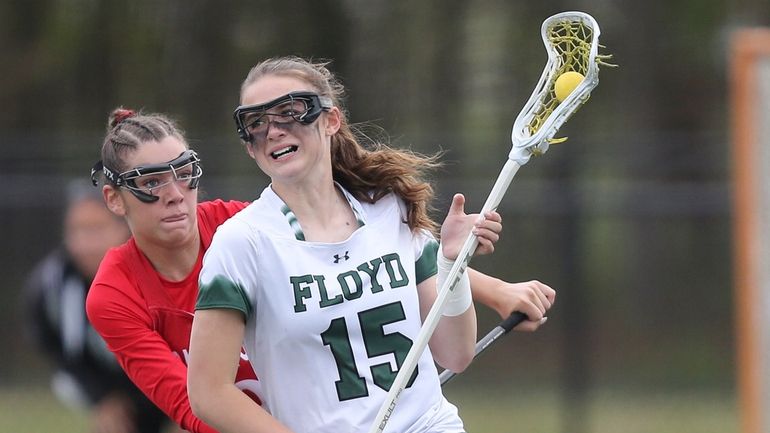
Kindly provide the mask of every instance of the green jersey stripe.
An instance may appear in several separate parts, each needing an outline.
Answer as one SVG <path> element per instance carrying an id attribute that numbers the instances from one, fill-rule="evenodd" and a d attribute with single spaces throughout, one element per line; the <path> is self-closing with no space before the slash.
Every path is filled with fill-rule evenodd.
<path id="1" fill-rule="evenodd" d="M 240 285 L 233 282 L 222 276 L 215 276 L 209 283 L 201 284 L 196 305 L 196 310 L 223 308 L 239 310 L 244 313 L 244 318 L 249 317 L 252 312 L 252 307 L 245 291 Z"/>
<path id="2" fill-rule="evenodd" d="M 437 274 L 437 253 L 439 245 L 437 241 L 431 239 L 424 247 L 420 256 L 415 264 L 416 283 L 419 284 L 425 280 Z"/>

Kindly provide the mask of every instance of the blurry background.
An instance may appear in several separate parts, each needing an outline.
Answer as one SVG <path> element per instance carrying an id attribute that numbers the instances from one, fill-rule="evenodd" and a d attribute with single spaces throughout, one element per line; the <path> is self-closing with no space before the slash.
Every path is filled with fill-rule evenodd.
<path id="1" fill-rule="evenodd" d="M 770 4 L 767 0 L 581 1 L 431 0 L 417 1 L 199 1 L 13 0 L 0 3 L 0 229 L 4 237 L 0 257 L 5 282 L 0 290 L 0 431 L 84 431 L 81 415 L 64 410 L 48 393 L 48 365 L 25 339 L 19 293 L 33 263 L 60 240 L 64 184 L 72 178 L 85 178 L 97 158 L 109 111 L 119 106 L 169 113 L 179 120 L 204 162 L 203 192 L 209 198 L 253 199 L 267 182 L 245 155 L 230 120 L 241 82 L 251 66 L 266 56 L 291 54 L 328 59 L 349 90 L 348 106 L 353 122 L 369 121 L 387 130 L 394 144 L 427 153 L 445 149 L 446 168 L 436 174 L 439 210 L 445 211 L 453 191 L 467 194 L 470 212 L 481 207 L 510 147 L 510 125 L 535 85 L 547 58 L 540 37 L 540 23 L 553 13 L 580 9 L 593 15 L 602 27 L 601 41 L 620 68 L 601 70 L 601 82 L 589 101 L 560 132 L 570 140 L 521 169 L 500 207 L 506 226 L 496 254 L 473 261 L 474 267 L 510 281 L 538 279 L 559 290 L 548 324 L 535 334 L 511 334 L 484 353 L 469 369 L 444 387 L 449 398 L 458 403 L 470 432 L 737 432 L 732 276 L 730 137 L 727 78 L 730 36 L 737 27 L 770 25 Z M 500 321 L 491 311 L 481 311 L 480 335 Z"/>

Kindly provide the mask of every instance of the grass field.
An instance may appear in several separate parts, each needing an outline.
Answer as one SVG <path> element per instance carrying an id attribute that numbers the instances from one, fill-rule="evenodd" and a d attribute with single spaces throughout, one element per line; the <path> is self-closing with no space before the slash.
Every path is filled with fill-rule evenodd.
<path id="1" fill-rule="evenodd" d="M 687 393 L 683 392 L 643 393 L 599 391 L 592 394 L 585 413 L 580 416 L 585 433 L 738 433 L 736 408 L 732 396 L 718 393 Z M 447 397 L 459 407 L 469 433 L 501 433 L 505 432 L 548 433 L 563 433 L 576 431 L 565 426 L 558 392 L 525 392 L 521 389 L 504 394 L 499 388 L 493 391 L 461 389 L 453 384 L 452 388 L 446 390 Z M 16 388 L 0 389 L 0 432 L 17 433 L 88 433 L 85 415 L 70 411 L 63 406 L 44 388 Z"/>
<path id="2" fill-rule="evenodd" d="M 531 392 L 531 389 L 517 389 L 505 394 L 498 389 L 491 393 L 478 390 L 467 392 L 446 390 L 447 397 L 457 405 L 469 433 L 513 432 L 540 433 L 569 433 L 579 431 L 583 433 L 738 433 L 737 409 L 731 396 L 717 393 L 641 393 L 600 391 L 593 393 L 585 406 L 585 413 L 566 418 L 561 395 L 557 392 Z M 564 425 L 571 420 L 578 419 L 582 427 Z"/>

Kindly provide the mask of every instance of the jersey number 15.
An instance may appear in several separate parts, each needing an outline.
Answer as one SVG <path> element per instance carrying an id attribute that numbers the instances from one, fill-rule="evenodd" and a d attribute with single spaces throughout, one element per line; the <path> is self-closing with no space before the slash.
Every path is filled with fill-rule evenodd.
<path id="1" fill-rule="evenodd" d="M 392 369 L 390 363 L 374 364 L 370 368 L 374 384 L 386 391 L 389 390 L 412 345 L 412 340 L 398 332 L 384 334 L 383 327 L 388 324 L 405 320 L 405 313 L 400 302 L 395 302 L 358 313 L 358 318 L 367 355 L 371 358 L 392 353 L 395 358 L 397 369 Z M 346 322 L 344 316 L 332 320 L 329 327 L 321 335 L 324 345 L 329 346 L 335 361 L 340 379 L 335 384 L 339 400 L 343 401 L 368 396 L 368 391 L 365 378 L 361 377 L 358 372 L 353 352 Z M 412 386 L 418 372 L 416 368 L 406 387 Z"/>

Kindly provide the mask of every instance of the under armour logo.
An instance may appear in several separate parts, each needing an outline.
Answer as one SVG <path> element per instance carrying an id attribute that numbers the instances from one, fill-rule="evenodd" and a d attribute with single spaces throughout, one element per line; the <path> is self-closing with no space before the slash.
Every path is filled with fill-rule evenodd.
<path id="1" fill-rule="evenodd" d="M 335 264 L 341 262 L 339 261 L 344 259 L 346 262 L 349 258 L 348 251 L 345 251 L 345 252 L 343 256 L 338 255 L 340 254 L 335 254 L 334 257 L 334 262 Z"/>

